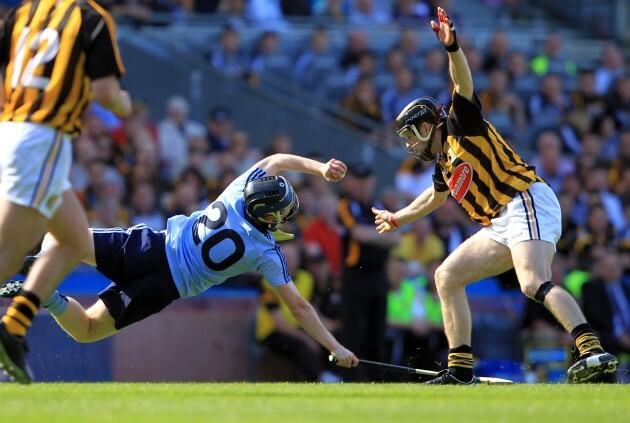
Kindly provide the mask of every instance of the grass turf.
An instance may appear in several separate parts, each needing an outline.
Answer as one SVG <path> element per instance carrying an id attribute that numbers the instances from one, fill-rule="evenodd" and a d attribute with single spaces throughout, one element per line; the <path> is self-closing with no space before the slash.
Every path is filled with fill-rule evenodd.
<path id="1" fill-rule="evenodd" d="M 81 422 L 99 423 L 104 422 L 152 422 L 274 422 L 433 422 L 593 422 L 597 423 L 626 421 L 630 413 L 630 385 L 576 385 L 554 384 L 495 386 L 424 386 L 417 384 L 338 384 L 334 385 L 277 383 L 256 384 L 238 383 L 159 384 L 143 383 L 78 383 L 21 385 L 0 383 L 0 422 L 62 422 L 66 423 Z"/>

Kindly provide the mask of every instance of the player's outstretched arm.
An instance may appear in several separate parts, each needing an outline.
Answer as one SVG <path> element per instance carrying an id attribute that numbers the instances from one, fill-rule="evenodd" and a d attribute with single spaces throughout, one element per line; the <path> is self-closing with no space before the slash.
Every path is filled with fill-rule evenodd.
<path id="1" fill-rule="evenodd" d="M 457 42 L 455 27 L 453 23 L 442 8 L 438 7 L 438 17 L 439 23 L 431 20 L 431 26 L 439 41 L 444 45 L 449 57 L 449 68 L 450 74 L 458 94 L 471 101 L 472 101 L 474 87 L 471 72 L 464 53 Z"/>
<path id="2" fill-rule="evenodd" d="M 275 154 L 265 158 L 258 162 L 256 166 L 272 176 L 277 174 L 282 171 L 292 171 L 322 176 L 325 179 L 330 182 L 340 182 L 344 177 L 348 167 L 341 161 L 332 157 L 328 162 L 324 163 L 305 157 L 289 154 Z"/>
<path id="3" fill-rule="evenodd" d="M 375 215 L 375 220 L 376 230 L 381 234 L 388 231 L 392 231 L 401 226 L 421 218 L 427 215 L 442 205 L 446 200 L 450 191 L 436 191 L 434 187 L 430 187 L 421 194 L 407 206 L 399 211 L 393 212 L 372 208 L 372 211 Z"/>
<path id="4" fill-rule="evenodd" d="M 273 287 L 274 290 L 285 304 L 287 305 L 294 317 L 303 329 L 314 339 L 327 349 L 334 356 L 337 365 L 345 367 L 353 367 L 358 365 L 359 360 L 353 353 L 341 345 L 327 329 L 325 328 L 311 304 L 303 298 L 297 290 L 293 282 Z"/>

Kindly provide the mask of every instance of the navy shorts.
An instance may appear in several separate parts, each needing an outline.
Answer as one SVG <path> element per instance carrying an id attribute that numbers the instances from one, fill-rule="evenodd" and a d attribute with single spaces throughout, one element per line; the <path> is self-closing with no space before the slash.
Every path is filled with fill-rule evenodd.
<path id="1" fill-rule="evenodd" d="M 171 273 L 166 256 L 165 247 L 166 233 L 155 231 L 145 225 L 137 225 L 131 228 L 93 229 L 93 237 L 97 270 L 114 283 L 98 294 L 115 321 L 115 327 L 119 330 L 160 311 L 180 297 Z"/>

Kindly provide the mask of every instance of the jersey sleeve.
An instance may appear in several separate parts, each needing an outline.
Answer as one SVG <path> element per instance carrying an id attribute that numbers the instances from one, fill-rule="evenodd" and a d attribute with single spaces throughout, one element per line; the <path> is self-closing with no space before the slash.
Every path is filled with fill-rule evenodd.
<path id="1" fill-rule="evenodd" d="M 444 179 L 441 168 L 437 162 L 435 166 L 434 172 L 432 176 L 435 191 L 440 192 L 444 192 L 449 190 L 449 188 Z"/>
<path id="2" fill-rule="evenodd" d="M 261 169 L 253 165 L 251 168 L 242 174 L 238 177 L 226 188 L 225 192 L 228 193 L 233 194 L 237 192 L 243 192 L 247 183 L 252 180 L 258 179 L 267 176 L 267 173 Z"/>
<path id="3" fill-rule="evenodd" d="M 283 285 L 292 281 L 288 271 L 285 258 L 280 246 L 276 242 L 274 249 L 267 252 L 260 258 L 260 264 L 257 270 L 262 273 L 268 283 L 273 286 Z"/>
<path id="4" fill-rule="evenodd" d="M 449 135 L 460 136 L 484 136 L 487 132 L 487 126 L 481 112 L 481 104 L 476 94 L 473 94 L 473 101 L 471 102 L 454 91 L 452 107 L 449 112 L 449 118 L 447 123 Z"/>
<path id="5" fill-rule="evenodd" d="M 93 80 L 110 76 L 121 77 L 125 72 L 121 57 L 118 48 L 116 36 L 116 30 L 114 21 L 109 13 L 104 10 L 94 6 L 94 9 L 90 8 L 84 10 L 84 21 L 83 32 L 86 48 L 86 74 Z"/>

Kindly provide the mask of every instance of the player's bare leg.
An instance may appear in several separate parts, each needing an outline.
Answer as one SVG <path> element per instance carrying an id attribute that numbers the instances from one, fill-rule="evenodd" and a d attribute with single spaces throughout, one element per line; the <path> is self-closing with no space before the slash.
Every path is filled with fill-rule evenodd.
<path id="1" fill-rule="evenodd" d="M 36 210 L 15 204 L 4 198 L 0 198 L 0 276 L 5 280 L 13 274 L 20 268 L 25 256 L 39 241 L 46 229 L 47 219 Z M 26 346 L 23 338 L 39 307 L 39 299 L 34 295 L 27 294 L 16 299 L 3 318 L 0 327 L 0 366 L 16 380 L 20 383 L 29 383 L 32 379 L 32 374 L 26 360 Z"/>
<path id="2" fill-rule="evenodd" d="M 75 195 L 70 189 L 63 193 L 63 202 L 51 220 L 48 226 L 48 231 L 58 241 L 44 255 L 35 262 L 25 282 L 24 289 L 35 294 L 41 299 L 48 297 L 62 280 L 93 248 L 92 236 L 88 229 L 88 222 L 84 211 Z"/>
<path id="3" fill-rule="evenodd" d="M 0 269 L 0 274 L 5 280 L 20 268 L 25 255 L 33 248 L 45 232 L 46 226 L 60 243 L 50 249 L 47 255 L 35 263 L 21 291 L 13 300 L 2 320 L 0 327 L 0 364 L 16 380 L 21 383 L 30 383 L 32 376 L 26 360 L 26 347 L 23 339 L 39 308 L 41 299 L 49 296 L 59 283 L 84 256 L 92 242 L 87 226 L 87 217 L 71 189 L 62 193 L 62 202 L 52 218 L 49 222 L 34 209 L 29 209 L 13 204 L 6 200 L 0 200 L 0 235 L 2 251 L 8 251 L 9 243 L 14 252 L 6 252 L 0 260 L 5 267 Z"/>
<path id="4" fill-rule="evenodd" d="M 444 375 L 428 383 L 453 383 L 442 379 L 452 376 L 457 377 L 456 381 L 469 381 L 472 377 L 471 316 L 465 289 L 466 285 L 484 278 L 502 273 L 512 268 L 512 260 L 509 249 L 505 246 L 481 234 L 477 233 L 460 245 L 444 262 L 437 270 L 435 276 L 436 285 L 440 298 L 445 331 L 449 345 L 449 374 Z"/>
<path id="5" fill-rule="evenodd" d="M 0 276 L 1 280 L 6 280 L 16 272 L 22 265 L 23 260 L 25 256 L 41 239 L 46 230 L 48 223 L 47 219 L 35 209 L 18 205 L 11 202 L 3 198 L 0 198 Z"/>
<path id="6" fill-rule="evenodd" d="M 448 339 L 450 348 L 463 344 L 470 345 L 471 339 L 471 320 L 467 297 L 465 291 L 467 285 L 487 277 L 496 275 L 505 272 L 513 267 L 509 248 L 478 233 L 468 239 L 449 255 L 436 272 L 435 279 L 442 306 L 443 317 L 446 335 Z"/>
<path id="7" fill-rule="evenodd" d="M 607 374 L 612 374 L 616 371 L 617 359 L 610 354 L 604 352 L 599 340 L 588 324 L 582 312 L 574 298 L 565 290 L 555 286 L 550 282 L 551 276 L 551 263 L 555 252 L 553 244 L 540 240 L 530 240 L 521 242 L 512 247 L 512 254 L 516 273 L 523 293 L 530 298 L 542 303 L 556 318 L 561 324 L 573 337 L 580 356 L 579 360 L 568 370 L 569 378 L 575 382 L 584 382 L 599 381 Z"/>
<path id="8" fill-rule="evenodd" d="M 553 244 L 540 240 L 531 240 L 518 243 L 512 249 L 512 257 L 515 269 L 522 292 L 528 297 L 535 300 L 535 296 L 542 283 L 551 280 L 551 265 L 555 251 Z M 565 329 L 569 332 L 578 325 L 586 322 L 585 317 L 573 297 L 565 289 L 551 289 L 545 297 L 543 304 L 555 316 Z"/>

